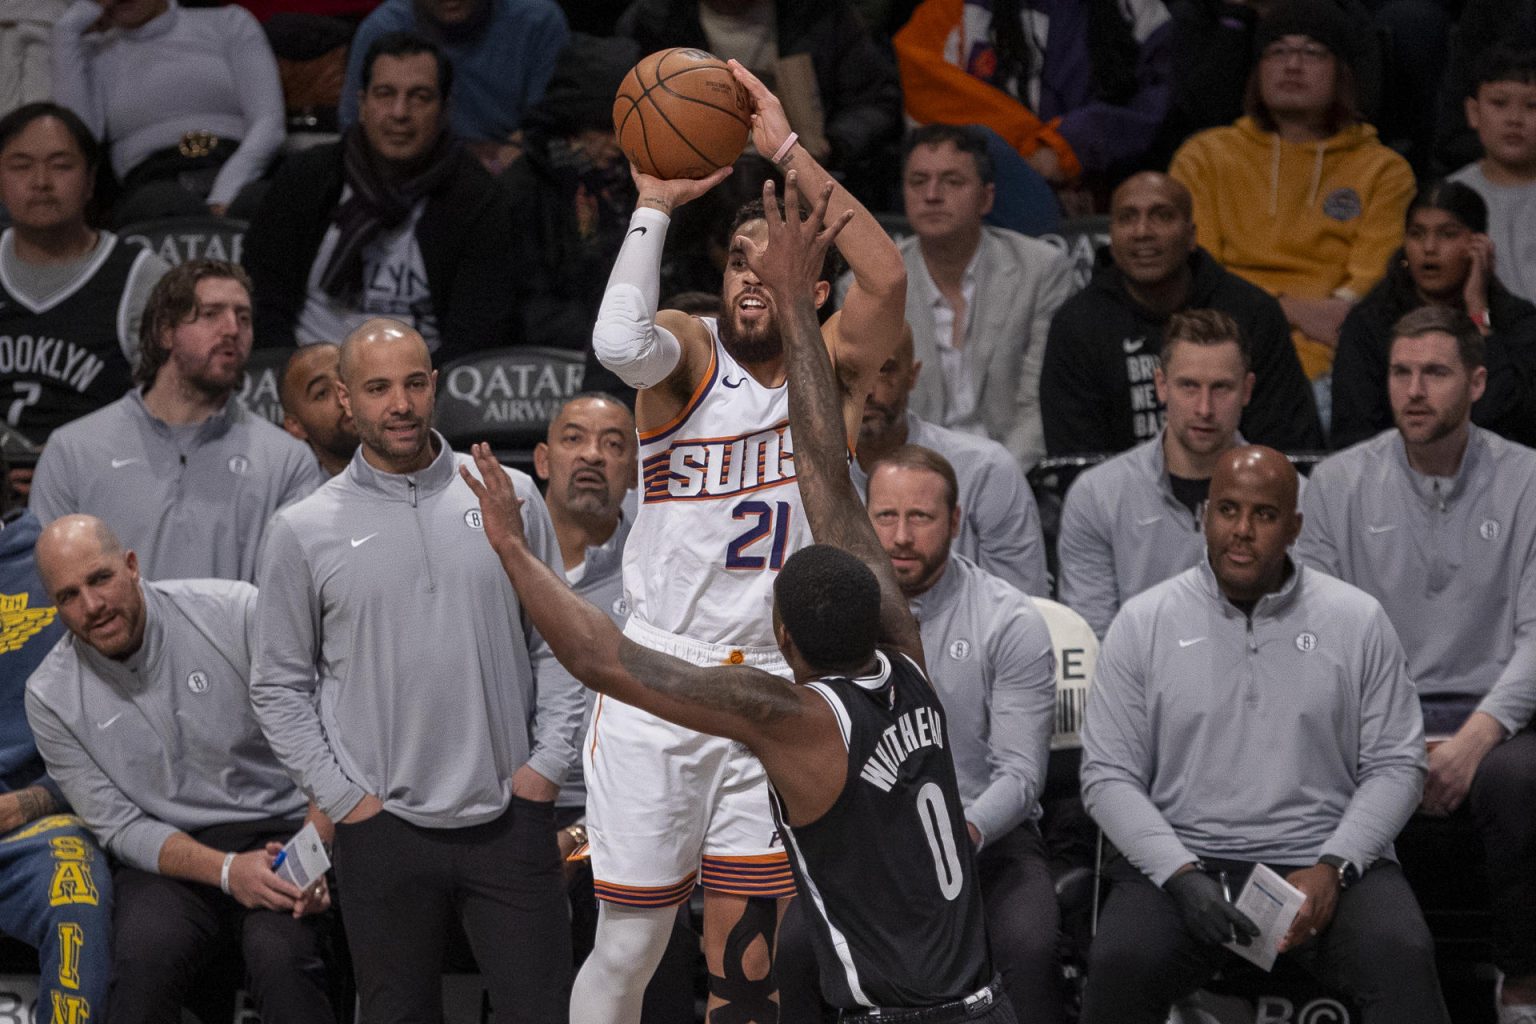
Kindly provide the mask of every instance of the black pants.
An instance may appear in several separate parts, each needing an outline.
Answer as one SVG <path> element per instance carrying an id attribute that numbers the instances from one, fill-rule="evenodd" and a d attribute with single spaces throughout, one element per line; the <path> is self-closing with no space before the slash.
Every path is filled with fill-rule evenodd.
<path id="1" fill-rule="evenodd" d="M 1057 950 L 1060 916 L 1053 882 L 1040 833 L 1032 823 L 1025 823 L 982 848 L 976 859 L 994 968 L 999 971 L 1011 1002 L 1033 1024 L 1060 1024 L 1064 1019 Z"/>
<path id="2" fill-rule="evenodd" d="M 345 903 L 344 917 L 361 1001 L 361 1019 L 369 1024 L 440 1021 L 442 964 L 453 917 L 459 917 L 488 990 L 498 1021 L 507 1024 L 565 1024 L 573 969 L 567 908 L 555 837 L 553 805 L 513 798 L 505 814 L 490 823 L 459 829 L 424 829 L 384 812 L 356 825 L 337 825 L 334 860 Z"/>
<path id="3" fill-rule="evenodd" d="M 1432 938 L 1399 866 L 1380 861 L 1340 896 L 1333 920 L 1321 935 L 1288 954 L 1327 986 L 1352 999 L 1361 1009 L 1363 1024 L 1450 1024 L 1436 974 Z M 1081 1024 L 1164 1024 L 1172 1003 L 1199 988 L 1232 955 L 1222 947 L 1202 944 L 1187 932 L 1172 898 L 1121 857 L 1107 869 L 1113 884 L 1102 912 L 1091 951 Z M 1212 866 L 1242 872 L 1247 866 L 1213 861 Z M 1243 877 L 1234 878 L 1234 894 Z"/>
<path id="4" fill-rule="evenodd" d="M 1456 813 L 1470 815 L 1482 838 L 1492 905 L 1497 927 L 1494 962 L 1506 976 L 1520 978 L 1536 974 L 1536 731 L 1528 728 L 1489 752 L 1477 770 L 1465 805 Z"/>
<path id="5" fill-rule="evenodd" d="M 238 942 L 245 964 L 246 987 L 266 1024 L 327 1024 L 334 1020 L 323 956 L 324 916 L 295 920 L 290 914 L 261 909 L 249 910 L 217 889 L 119 865 L 112 876 L 115 891 L 113 973 L 109 1010 L 110 1024 L 162 1024 L 179 1019 L 199 973 L 227 943 Z M 290 838 L 302 823 L 267 821 L 202 830 L 193 837 L 219 850 L 242 852 Z"/>

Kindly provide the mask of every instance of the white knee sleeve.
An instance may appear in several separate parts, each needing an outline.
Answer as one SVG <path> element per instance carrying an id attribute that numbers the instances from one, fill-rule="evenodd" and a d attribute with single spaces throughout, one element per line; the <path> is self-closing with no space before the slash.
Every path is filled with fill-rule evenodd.
<path id="1" fill-rule="evenodd" d="M 645 989 L 666 951 L 677 915 L 677 907 L 649 908 L 625 907 L 599 901 L 599 920 L 594 948 L 575 979 L 571 1004 L 570 1024 L 639 1024 Z"/>

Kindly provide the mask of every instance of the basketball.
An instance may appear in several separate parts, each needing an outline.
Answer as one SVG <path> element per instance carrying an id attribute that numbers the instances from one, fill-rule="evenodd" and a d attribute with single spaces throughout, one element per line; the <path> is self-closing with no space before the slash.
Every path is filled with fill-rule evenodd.
<path id="1" fill-rule="evenodd" d="M 720 167 L 733 163 L 743 151 L 751 126 L 752 103 L 745 89 L 736 81 L 725 62 L 703 50 L 681 47 L 651 53 L 635 65 L 619 87 L 612 110 L 616 137 L 626 156 L 639 171 L 664 179 L 703 178 Z"/>

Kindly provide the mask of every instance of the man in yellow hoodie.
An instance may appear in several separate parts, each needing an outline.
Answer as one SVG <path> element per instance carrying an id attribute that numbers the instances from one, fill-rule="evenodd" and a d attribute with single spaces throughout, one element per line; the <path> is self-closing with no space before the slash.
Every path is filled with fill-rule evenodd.
<path id="1" fill-rule="evenodd" d="M 1283 0 L 1270 9 L 1256 36 L 1259 59 L 1247 85 L 1246 115 L 1233 124 L 1194 135 L 1175 154 L 1169 172 L 1193 193 L 1198 242 L 1229 270 L 1276 295 L 1286 314 L 1304 370 L 1318 385 L 1319 413 L 1326 416 L 1327 383 L 1340 326 L 1350 306 L 1381 278 L 1402 237 L 1405 210 L 1416 186 L 1408 162 L 1377 140 L 1375 128 L 1361 122 L 1356 108 L 1352 32 L 1342 10 L 1329 0 Z"/>

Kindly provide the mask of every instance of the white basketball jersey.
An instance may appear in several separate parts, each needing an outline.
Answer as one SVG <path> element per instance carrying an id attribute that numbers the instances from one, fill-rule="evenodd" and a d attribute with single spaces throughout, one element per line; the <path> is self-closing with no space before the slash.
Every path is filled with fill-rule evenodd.
<path id="1" fill-rule="evenodd" d="M 705 642 L 754 647 L 774 647 L 771 617 L 773 581 L 787 557 L 812 541 L 795 476 L 786 387 L 764 388 L 730 356 L 719 340 L 714 318 L 700 318 L 714 340 L 710 366 L 687 404 L 670 423 L 640 435 L 641 494 L 639 511 L 624 552 L 624 586 L 633 617 L 661 630 Z"/>

